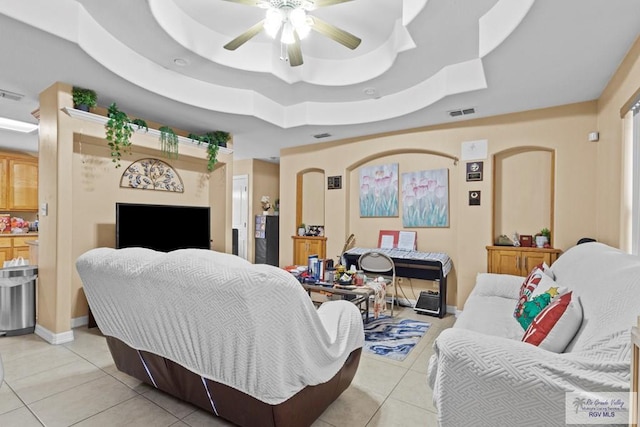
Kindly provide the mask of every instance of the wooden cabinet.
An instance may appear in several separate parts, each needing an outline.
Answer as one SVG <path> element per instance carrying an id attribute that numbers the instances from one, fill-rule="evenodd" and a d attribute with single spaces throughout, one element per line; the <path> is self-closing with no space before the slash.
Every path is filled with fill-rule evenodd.
<path id="1" fill-rule="evenodd" d="M 0 211 L 30 211 L 37 212 L 38 208 L 38 159 L 33 157 L 16 153 L 0 152 Z"/>
<path id="2" fill-rule="evenodd" d="M 8 209 L 8 187 L 9 185 L 7 159 L 0 159 L 0 210 Z"/>
<path id="3" fill-rule="evenodd" d="M 23 159 L 9 159 L 8 164 L 8 188 L 9 192 L 8 203 L 8 209 L 14 210 L 33 211 L 38 211 L 38 164 L 37 160 Z"/>
<path id="4" fill-rule="evenodd" d="M 326 237 L 300 236 L 292 236 L 293 241 L 294 263 L 296 265 L 307 265 L 309 255 L 317 255 L 321 259 L 326 259 Z"/>
<path id="5" fill-rule="evenodd" d="M 37 236 L 31 235 L 30 236 L 16 237 L 13 238 L 13 258 L 22 257 L 27 260 L 31 261 L 29 255 L 30 257 L 30 248 L 27 242 L 32 241 L 37 239 Z"/>
<path id="6" fill-rule="evenodd" d="M 10 260 L 13 258 L 12 239 L 9 237 L 0 237 L 0 263 L 3 263 L 8 260 Z M 1 268 L 2 264 L 0 264 Z"/>
<path id="7" fill-rule="evenodd" d="M 540 263 L 545 262 L 550 265 L 557 259 L 561 251 L 559 249 L 547 248 L 530 248 L 502 246 L 487 246 L 488 256 L 488 266 L 487 271 L 491 273 L 508 274 L 520 276 L 527 276 L 532 268 Z"/>
<path id="8" fill-rule="evenodd" d="M 3 263 L 4 261 L 19 257 L 22 257 L 26 260 L 31 261 L 30 258 L 29 246 L 27 242 L 37 240 L 38 238 L 37 234 L 29 234 L 29 235 L 17 237 L 10 235 L 0 237 L 0 263 Z"/>

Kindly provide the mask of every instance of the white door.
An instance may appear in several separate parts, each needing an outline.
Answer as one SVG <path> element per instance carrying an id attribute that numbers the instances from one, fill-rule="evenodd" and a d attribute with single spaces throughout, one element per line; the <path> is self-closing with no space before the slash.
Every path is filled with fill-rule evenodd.
<path id="1" fill-rule="evenodd" d="M 247 237 L 248 225 L 248 175 L 238 175 L 233 177 L 233 193 L 232 222 L 232 227 L 238 230 L 238 256 L 247 259 L 248 249 L 248 241 Z"/>

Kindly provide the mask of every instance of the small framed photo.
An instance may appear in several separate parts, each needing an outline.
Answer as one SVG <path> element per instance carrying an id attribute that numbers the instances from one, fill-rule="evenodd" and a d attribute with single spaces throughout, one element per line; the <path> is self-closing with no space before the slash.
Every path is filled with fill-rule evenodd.
<path id="1" fill-rule="evenodd" d="M 519 240 L 521 248 L 522 247 L 529 247 L 533 246 L 533 237 L 530 235 L 521 235 Z"/>

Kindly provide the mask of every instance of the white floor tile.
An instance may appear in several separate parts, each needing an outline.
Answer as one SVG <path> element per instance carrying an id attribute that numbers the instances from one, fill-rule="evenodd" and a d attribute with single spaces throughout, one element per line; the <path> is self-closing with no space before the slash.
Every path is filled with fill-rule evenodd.
<path id="1" fill-rule="evenodd" d="M 24 427 L 42 427 L 43 425 L 38 420 L 25 406 L 21 408 L 17 409 L 0 415 L 0 426 L 4 426 L 11 427 L 15 426 Z"/>
<path id="2" fill-rule="evenodd" d="M 29 404 L 60 392 L 91 381 L 106 375 L 105 373 L 85 360 L 80 360 L 10 382 L 12 388 L 25 403 Z"/>
<path id="3" fill-rule="evenodd" d="M 412 426 L 419 427 L 438 427 L 437 418 L 435 414 L 418 407 L 394 399 L 388 398 L 373 418 L 367 425 L 367 427 L 407 427 Z"/>
<path id="4" fill-rule="evenodd" d="M 29 405 L 30 409 L 49 427 L 68 426 L 96 414 L 133 397 L 138 396 L 138 394 L 110 376 L 100 378 L 46 398 Z"/>
<path id="5" fill-rule="evenodd" d="M 218 426 L 231 427 L 229 422 L 156 390 L 134 378 L 116 370 L 105 339 L 98 330 L 82 327 L 74 330 L 75 341 L 59 346 L 52 346 L 33 334 L 0 339 L 0 350 L 5 368 L 6 383 L 0 389 L 0 426 L 69 426 L 77 423 L 82 426 L 153 425 L 183 427 Z M 431 391 L 426 384 L 426 373 L 433 342 L 439 333 L 453 324 L 455 320 L 452 315 L 442 319 L 418 314 L 410 308 L 403 308 L 396 311 L 396 317 L 414 319 L 431 323 L 431 327 L 405 360 L 400 362 L 379 356 L 364 353 L 352 385 L 314 423 L 312 427 L 435 426 L 436 414 L 431 402 Z"/>
<path id="6" fill-rule="evenodd" d="M 159 427 L 167 427 L 174 424 L 179 421 L 178 419 L 150 401 L 141 396 L 139 396 L 121 403 L 95 415 L 80 422 L 74 425 L 74 427 L 103 427 L 107 426 L 112 427 L 146 427 L 150 426 Z"/>
<path id="7" fill-rule="evenodd" d="M 7 384 L 2 384 L 0 387 L 0 414 L 12 411 L 18 408 L 25 406 L 24 404 L 18 397 L 11 389 Z"/>

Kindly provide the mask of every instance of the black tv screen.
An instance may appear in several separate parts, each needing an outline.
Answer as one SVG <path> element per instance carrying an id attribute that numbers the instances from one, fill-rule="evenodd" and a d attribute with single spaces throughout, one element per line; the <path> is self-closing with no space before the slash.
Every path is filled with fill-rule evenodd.
<path id="1" fill-rule="evenodd" d="M 116 248 L 143 247 L 159 251 L 168 252 L 173 250 L 189 248 L 210 249 L 210 208 L 206 207 L 116 203 Z"/>

